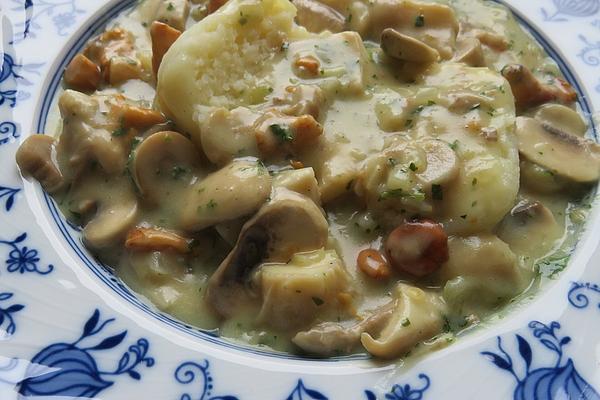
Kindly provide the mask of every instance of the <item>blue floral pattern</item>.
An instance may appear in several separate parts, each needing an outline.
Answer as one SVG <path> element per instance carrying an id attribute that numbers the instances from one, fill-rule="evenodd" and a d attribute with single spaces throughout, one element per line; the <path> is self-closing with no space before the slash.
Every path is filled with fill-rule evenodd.
<path id="1" fill-rule="evenodd" d="M 571 288 L 568 293 L 568 300 L 571 305 L 576 308 L 583 309 L 588 307 L 590 301 L 588 297 L 584 292 L 593 292 L 600 296 L 600 286 L 596 284 L 587 282 L 584 283 L 580 282 L 574 282 Z M 600 301 L 598 304 L 598 308 L 600 308 Z"/>
<path id="2" fill-rule="evenodd" d="M 210 396 L 213 389 L 213 380 L 210 374 L 209 367 L 210 365 L 208 360 L 204 360 L 203 364 L 199 364 L 194 362 L 185 362 L 178 366 L 174 374 L 175 378 L 178 383 L 186 385 L 192 383 L 198 383 L 200 388 L 196 398 L 187 393 L 181 395 L 180 400 L 238 400 L 238 398 L 230 395 L 220 396 Z"/>
<path id="3" fill-rule="evenodd" d="M 35 39 L 37 30 L 41 30 L 40 20 L 46 17 L 50 17 L 58 35 L 64 36 L 68 33 L 70 28 L 76 24 L 78 15 L 86 13 L 84 10 L 77 8 L 75 0 L 25 0 L 24 6 L 22 0 L 12 0 L 17 6 L 12 10 L 20 10 L 24 7 L 26 16 L 25 21 L 17 24 L 23 31 L 15 41 L 16 42 L 30 37 Z"/>
<path id="4" fill-rule="evenodd" d="M 551 400 L 560 398 L 586 400 L 600 400 L 600 396 L 593 387 L 584 380 L 575 368 L 572 358 L 564 361 L 563 347 L 570 343 L 572 339 L 568 336 L 562 337 L 557 336 L 557 332 L 561 327 L 560 323 L 554 321 L 547 325 L 537 321 L 531 321 L 528 326 L 532 329 L 533 335 L 545 348 L 555 353 L 557 359 L 554 365 L 533 369 L 533 350 L 528 341 L 520 335 L 515 335 L 518 347 L 518 351 L 526 367 L 525 376 L 521 378 L 516 371 L 514 361 L 510 354 L 503 348 L 502 338 L 497 336 L 497 352 L 487 351 L 480 353 L 486 357 L 497 367 L 511 374 L 517 383 L 513 396 L 514 400 Z"/>
<path id="5" fill-rule="evenodd" d="M 595 43 L 590 42 L 585 36 L 579 34 L 579 39 L 584 42 L 586 46 L 582 49 L 578 55 L 583 61 L 585 63 L 590 66 L 600 66 L 600 40 Z"/>
<path id="6" fill-rule="evenodd" d="M 115 319 L 110 319 L 100 322 L 100 313 L 97 308 L 85 324 L 81 336 L 73 343 L 55 343 L 44 348 L 31 359 L 29 370 L 26 376 L 31 376 L 20 383 L 19 393 L 24 396 L 50 396 L 81 397 L 92 398 L 115 383 L 109 378 L 125 374 L 133 379 L 140 380 L 142 375 L 136 369 L 140 366 L 152 367 L 156 361 L 148 355 L 149 343 L 147 339 L 140 339 L 124 353 L 114 371 L 101 371 L 95 359 L 94 352 L 109 350 L 121 345 L 127 334 L 127 330 L 106 338 L 95 344 L 84 346 L 83 343 L 98 335 L 108 324 L 112 323 Z M 45 373 L 39 374 L 40 366 L 45 367 Z"/>
<path id="7" fill-rule="evenodd" d="M 425 374 L 419 374 L 419 379 L 423 381 L 422 386 L 418 388 L 413 388 L 410 384 L 406 384 L 402 385 L 397 384 L 393 386 L 390 392 L 385 395 L 385 400 L 422 400 L 426 391 L 430 388 L 431 384 L 430 378 Z M 368 390 L 364 392 L 368 400 L 376 400 L 377 398 L 375 394 L 372 391 Z"/>
<path id="8" fill-rule="evenodd" d="M 316 390 L 307 388 L 304 384 L 303 380 L 299 379 L 295 387 L 286 399 L 287 400 L 328 400 L 328 397 Z"/>
<path id="9" fill-rule="evenodd" d="M 25 73 L 33 74 L 37 74 L 36 70 L 44 64 L 18 64 L 10 54 L 4 53 L 0 53 L 2 56 L 2 66 L 0 69 L 0 106 L 6 104 L 13 108 L 16 106 L 18 100 L 23 100 L 29 97 L 29 93 L 17 89 L 17 85 L 25 86 L 29 86 L 33 83 L 25 77 Z M 4 86 L 13 83 L 9 88 Z"/>
<path id="10" fill-rule="evenodd" d="M 0 200 L 5 202 L 4 203 L 4 208 L 6 212 L 10 212 L 14 204 L 15 198 L 15 196 L 19 193 L 21 189 L 8 187 L 0 186 Z"/>
<path id="11" fill-rule="evenodd" d="M 586 17 L 594 15 L 600 11 L 600 0 L 552 0 L 553 4 L 554 2 L 555 12 L 549 11 L 542 7 L 541 11 L 545 21 L 566 21 L 565 16 L 582 17 Z"/>
<path id="12" fill-rule="evenodd" d="M 16 324 L 14 320 L 13 314 L 25 308 L 25 306 L 21 304 L 13 304 L 5 308 L 0 307 L 0 340 L 5 340 L 16 333 Z M 0 302 L 4 302 L 11 299 L 15 295 L 12 293 L 4 292 L 0 294 Z"/>
<path id="13" fill-rule="evenodd" d="M 27 238 L 27 233 L 23 233 L 15 239 L 11 241 L 0 240 L 0 244 L 8 245 L 11 249 L 7 259 L 5 260 L 8 272 L 11 273 L 17 272 L 21 274 L 28 272 L 33 272 L 42 275 L 48 274 L 54 270 L 54 266 L 50 263 L 45 269 L 39 269 L 38 264 L 40 261 L 38 250 L 30 248 L 26 246 L 21 247 L 21 245 Z"/>

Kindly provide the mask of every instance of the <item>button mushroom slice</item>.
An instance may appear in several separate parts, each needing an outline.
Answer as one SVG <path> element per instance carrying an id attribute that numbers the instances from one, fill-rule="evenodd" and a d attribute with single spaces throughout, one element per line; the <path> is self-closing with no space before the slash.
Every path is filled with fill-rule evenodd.
<path id="1" fill-rule="evenodd" d="M 292 342 L 306 352 L 310 354 L 325 357 L 334 355 L 351 353 L 356 347 L 360 345 L 360 340 L 362 333 L 367 332 L 374 334 L 382 329 L 385 324 L 389 321 L 394 309 L 394 300 L 382 306 L 375 310 L 367 312 L 367 316 L 362 321 L 353 324 L 334 322 L 325 322 L 317 325 L 306 331 L 299 332 L 292 338 Z"/>
<path id="2" fill-rule="evenodd" d="M 529 160 L 546 168 L 552 172 L 576 182 L 587 183 L 597 181 L 600 177 L 600 148 L 597 144 L 566 132 L 548 124 L 542 123 L 532 118 L 526 117 L 518 117 L 516 121 L 516 132 L 519 144 L 519 152 Z"/>
<path id="3" fill-rule="evenodd" d="M 189 187 L 183 195 L 185 200 L 178 218 L 180 227 L 188 231 L 197 231 L 219 223 L 236 219 L 253 213 L 259 209 L 269 198 L 272 186 L 272 180 L 267 170 L 259 160 L 253 159 L 237 160 L 217 171 L 209 175 L 204 179 Z"/>
<path id="4" fill-rule="evenodd" d="M 367 351 L 377 357 L 388 359 L 396 358 L 405 354 L 419 342 L 429 339 L 443 331 L 444 321 L 443 315 L 446 308 L 444 302 L 437 294 L 419 289 L 419 288 L 404 284 L 398 284 L 393 293 L 394 301 L 394 310 L 386 325 L 378 334 L 374 335 L 366 332 L 361 334 L 361 342 Z"/>
<path id="5" fill-rule="evenodd" d="M 174 42 L 178 39 L 182 32 L 164 23 L 158 21 L 154 21 L 151 26 L 150 33 L 152 41 L 152 65 L 154 74 L 158 76 L 158 71 L 164 55 Z"/>
<path id="6" fill-rule="evenodd" d="M 381 37 L 381 48 L 387 55 L 398 60 L 419 63 L 430 63 L 438 61 L 440 58 L 439 52 L 435 49 L 420 41 L 410 36 L 401 33 L 392 28 L 388 28 L 383 31 Z"/>
<path id="7" fill-rule="evenodd" d="M 116 244 L 126 233 L 137 217 L 138 211 L 137 203 L 134 198 L 124 197 L 121 201 L 109 204 L 99 203 L 95 217 L 86 225 L 83 231 L 84 242 L 92 248 L 97 249 L 106 248 Z"/>
<path id="8" fill-rule="evenodd" d="M 193 143 L 183 135 L 172 131 L 163 131 L 151 135 L 141 142 L 134 151 L 130 165 L 131 175 L 141 195 L 148 200 L 155 203 L 161 199 L 165 190 L 165 180 L 172 181 L 179 178 L 184 174 L 190 173 L 187 184 L 199 170 L 199 163 L 200 157 Z"/>
<path id="9" fill-rule="evenodd" d="M 452 61 L 461 62 L 473 67 L 481 67 L 485 66 L 485 61 L 483 51 L 481 46 L 481 42 L 475 38 L 464 38 L 457 41 L 456 47 L 456 51 L 454 57 Z"/>
<path id="10" fill-rule="evenodd" d="M 236 245 L 211 277 L 208 284 L 207 298 L 219 314 L 226 316 L 232 314 L 235 303 L 239 299 L 241 288 L 246 282 L 251 272 L 260 264 L 272 262 L 286 262 L 296 253 L 318 249 L 324 247 L 327 242 L 328 234 L 328 225 L 323 212 L 313 201 L 302 195 L 283 188 L 276 188 L 273 192 L 271 201 L 263 205 L 256 215 L 247 222 L 242 229 Z"/>
<path id="11" fill-rule="evenodd" d="M 447 143 L 437 140 L 425 140 L 420 146 L 424 151 L 426 155 L 426 167 L 424 171 L 417 171 L 416 175 L 425 190 L 430 191 L 433 185 L 438 185 L 449 182 L 456 178 L 459 172 L 459 160 L 455 151 L 451 149 Z"/>
<path id="12" fill-rule="evenodd" d="M 580 113 L 569 107 L 558 104 L 545 104 L 538 109 L 535 114 L 535 118 L 544 124 L 550 125 L 562 131 L 581 137 L 585 136 L 588 129 L 587 125 Z"/>
<path id="13" fill-rule="evenodd" d="M 333 33 L 341 32 L 344 28 L 345 24 L 345 17 L 340 13 L 334 9 L 318 1 L 312 0 L 293 0 L 292 2 L 297 8 L 296 20 L 299 25 L 304 26 L 309 32 L 319 33 L 325 31 L 329 31 Z"/>
<path id="14" fill-rule="evenodd" d="M 549 85 L 539 81 L 527 67 L 519 64 L 511 64 L 504 67 L 501 72 L 504 77 L 508 80 L 515 98 L 515 103 L 518 109 L 523 110 L 553 101 L 558 101 L 564 104 L 570 104 L 577 100 L 577 94 L 570 84 L 560 78 L 554 78 L 553 83 Z"/>
<path id="15" fill-rule="evenodd" d="M 522 185 L 527 188 L 535 192 L 547 194 L 556 193 L 565 190 L 565 188 L 573 183 L 568 179 L 558 175 L 550 170 L 528 160 L 524 158 L 520 162 L 520 176 Z"/>
<path id="16" fill-rule="evenodd" d="M 60 190 L 64 185 L 64 180 L 56 162 L 56 145 L 55 141 L 52 137 L 44 135 L 32 135 L 23 142 L 16 153 L 16 161 L 22 173 L 30 175 L 39 182 L 44 190 L 51 194 Z"/>
<path id="17" fill-rule="evenodd" d="M 527 254 L 531 258 L 542 257 L 548 254 L 556 245 L 557 240 L 563 236 L 563 230 L 558 224 L 551 211 L 540 202 L 524 199 L 519 202 L 503 220 L 500 224 L 496 231 L 500 239 L 508 244 L 512 251 L 521 254 Z M 529 239 L 535 237 L 535 242 Z"/>

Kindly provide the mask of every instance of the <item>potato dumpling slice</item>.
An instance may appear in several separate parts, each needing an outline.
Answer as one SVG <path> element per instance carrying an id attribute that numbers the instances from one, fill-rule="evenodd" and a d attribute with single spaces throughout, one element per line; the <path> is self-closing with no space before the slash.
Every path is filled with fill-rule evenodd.
<path id="1" fill-rule="evenodd" d="M 338 295 L 346 289 L 348 279 L 345 268 L 334 250 L 320 250 L 295 254 L 289 262 L 285 264 L 274 263 L 270 264 L 263 264 L 256 273 L 255 280 L 260 285 L 262 292 L 263 304 L 258 317 L 259 321 L 276 328 L 286 330 L 293 328 L 305 327 L 313 321 L 318 314 L 340 308 Z"/>
<path id="2" fill-rule="evenodd" d="M 162 110 L 180 126 L 193 135 L 199 133 L 197 112 L 219 106 L 229 108 L 260 103 L 269 92 L 273 61 L 278 56 L 283 57 L 283 44 L 308 33 L 304 30 L 294 25 L 293 21 L 296 11 L 294 6 L 286 0 L 236 0 L 229 2 L 215 13 L 209 16 L 183 33 L 165 55 L 158 73 L 157 97 Z"/>

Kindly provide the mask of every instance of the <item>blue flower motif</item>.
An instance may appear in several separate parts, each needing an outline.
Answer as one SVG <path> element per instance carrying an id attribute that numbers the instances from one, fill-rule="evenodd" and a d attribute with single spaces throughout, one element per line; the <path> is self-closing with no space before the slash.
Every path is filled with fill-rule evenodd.
<path id="1" fill-rule="evenodd" d="M 420 388 L 412 388 L 410 384 L 401 385 L 397 384 L 393 386 L 390 392 L 385 395 L 385 400 L 422 400 L 426 391 L 428 390 L 431 384 L 430 378 L 425 374 L 419 374 L 418 376 L 423 382 L 423 386 Z M 377 396 L 372 391 L 368 390 L 364 392 L 368 400 L 376 400 Z"/>
<path id="2" fill-rule="evenodd" d="M 15 197 L 17 194 L 21 189 L 0 186 L 0 199 L 4 198 L 5 202 L 5 209 L 8 213 L 12 208 L 14 204 Z M 1 139 L 0 138 L 0 143 L 2 143 Z M 0 128 L 0 133 L 1 131 L 1 126 Z"/>
<path id="3" fill-rule="evenodd" d="M 8 143 L 19 137 L 20 135 L 18 132 L 17 126 L 15 123 L 6 121 L 0 123 L 0 145 Z M 2 103 L 2 94 L 0 91 L 0 106 Z"/>
<path id="4" fill-rule="evenodd" d="M 178 366 L 174 374 L 176 381 L 182 384 L 189 384 L 194 382 L 198 379 L 200 390 L 198 394 L 197 400 L 238 400 L 238 398 L 230 395 L 220 396 L 215 396 L 211 397 L 211 393 L 213 389 L 213 380 L 210 374 L 208 360 L 204 360 L 204 363 L 200 364 L 193 362 L 185 362 Z M 192 396 L 190 394 L 186 393 L 180 396 L 180 400 L 191 400 Z"/>
<path id="5" fill-rule="evenodd" d="M 571 288 L 568 293 L 568 300 L 570 304 L 574 307 L 581 309 L 587 308 L 589 304 L 589 299 L 587 295 L 583 292 L 587 291 L 594 292 L 600 295 L 600 286 L 589 282 L 584 283 L 580 282 L 573 282 Z M 600 308 L 600 303 L 598 303 L 598 308 Z M 599 86 L 599 92 L 600 90 L 600 84 Z"/>
<path id="6" fill-rule="evenodd" d="M 496 367 L 508 372 L 515 378 L 517 385 L 513 394 L 514 400 L 551 400 L 559 398 L 586 400 L 600 400 L 600 396 L 589 383 L 585 381 L 577 371 L 571 359 L 563 363 L 563 347 L 572 342 L 569 336 L 561 337 L 557 336 L 557 332 L 562 326 L 555 321 L 547 325 L 537 321 L 533 321 L 528 324 L 534 336 L 544 347 L 557 354 L 557 359 L 554 365 L 533 369 L 533 350 L 528 341 L 520 335 L 515 335 L 519 353 L 526 367 L 524 378 L 519 377 L 514 368 L 513 359 L 503 347 L 501 338 L 497 337 L 498 352 L 482 352 L 481 354 L 488 358 Z"/>
<path id="7" fill-rule="evenodd" d="M 141 380 L 141 374 L 135 369 L 142 364 L 149 367 L 154 365 L 154 359 L 147 356 L 149 345 L 147 339 L 139 339 L 121 358 L 117 367 L 114 371 L 101 371 L 94 357 L 93 352 L 113 349 L 122 343 L 127 334 L 127 330 L 106 338 L 94 345 L 84 347 L 81 343 L 95 336 L 115 319 L 109 319 L 100 323 L 100 312 L 96 309 L 84 326 L 82 335 L 74 343 L 57 343 L 47 346 L 32 358 L 30 366 L 25 376 L 30 376 L 20 383 L 19 393 L 24 396 L 55 396 L 79 398 L 94 398 L 97 394 L 113 385 L 114 381 L 108 379 L 108 377 L 126 374 L 136 380 Z M 46 367 L 44 373 L 39 373 L 40 366 Z"/>
<path id="8" fill-rule="evenodd" d="M 12 314 L 22 310 L 25 306 L 21 304 L 14 304 L 5 308 L 0 308 L 0 340 L 4 340 L 8 338 L 13 335 L 16 331 L 16 325 Z M 12 298 L 14 294 L 12 293 L 5 292 L 0 294 L 0 301 L 4 301 L 8 300 Z"/>
<path id="9" fill-rule="evenodd" d="M 600 10 L 600 0 L 552 0 L 556 9 L 556 13 L 551 13 L 542 8 L 541 11 L 543 16 L 546 21 L 564 21 L 567 20 L 560 15 L 566 15 L 576 17 L 586 17 L 594 15 Z"/>
<path id="10" fill-rule="evenodd" d="M 35 32 L 42 29 L 41 22 L 45 17 L 52 16 L 52 21 L 58 34 L 64 37 L 68 32 L 68 28 L 74 26 L 77 21 L 77 15 L 85 12 L 84 10 L 77 8 L 76 0 L 35 0 L 25 0 L 25 4 L 20 0 L 12 0 L 17 6 L 12 10 L 25 10 L 25 21 L 16 25 L 23 28 L 23 31 L 15 41 L 23 40 L 29 37 L 36 38 Z"/>
<path id="11" fill-rule="evenodd" d="M 304 384 L 303 379 L 299 379 L 296 386 L 294 389 L 286 399 L 287 400 L 328 400 L 328 397 L 316 390 L 307 388 Z"/>
<path id="12" fill-rule="evenodd" d="M 36 69 L 44 64 L 29 64 L 23 65 L 16 63 L 12 56 L 4 52 L 1 54 L 0 81 L 0 106 L 6 104 L 13 108 L 16 106 L 18 100 L 22 100 L 28 98 L 29 94 L 21 90 L 17 90 L 17 85 L 22 85 L 27 86 L 32 83 L 17 71 L 22 70 L 26 72 L 37 74 Z M 10 128 L 7 124 L 11 124 L 16 129 L 13 129 L 13 133 L 17 131 L 14 123 L 4 122 L 0 126 L 0 134 L 6 134 L 7 132 L 2 131 Z M 3 87 L 12 82 L 14 83 L 9 87 Z M 4 142 L 0 141 L 0 145 Z"/>
<path id="13" fill-rule="evenodd" d="M 579 35 L 579 39 L 584 42 L 586 46 L 582 49 L 578 55 L 587 65 L 592 66 L 600 66 L 600 40 L 595 43 L 589 41 L 584 35 Z"/>
<path id="14" fill-rule="evenodd" d="M 34 272 L 42 275 L 46 275 L 53 271 L 54 267 L 52 264 L 48 265 L 45 270 L 38 269 L 38 263 L 40 260 L 37 250 L 28 248 L 27 246 L 20 247 L 20 244 L 24 242 L 27 237 L 27 233 L 23 233 L 14 240 L 12 241 L 8 241 L 0 240 L 0 243 L 11 247 L 8 257 L 5 261 L 9 273 L 17 272 L 21 274 L 28 272 Z"/>

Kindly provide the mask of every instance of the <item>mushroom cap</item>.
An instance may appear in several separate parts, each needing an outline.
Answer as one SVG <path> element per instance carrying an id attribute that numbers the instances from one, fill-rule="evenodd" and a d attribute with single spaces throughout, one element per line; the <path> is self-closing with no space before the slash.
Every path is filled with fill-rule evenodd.
<path id="1" fill-rule="evenodd" d="M 127 231 L 134 223 L 137 217 L 138 209 L 137 202 L 134 196 L 123 196 L 111 204 L 100 204 L 95 216 L 85 227 L 83 231 L 84 241 L 91 247 L 97 249 L 105 248 L 115 244 L 120 239 L 124 237 Z"/>
<path id="2" fill-rule="evenodd" d="M 587 124 L 579 113 L 575 110 L 567 106 L 559 104 L 545 104 L 538 109 L 535 114 L 535 118 L 541 122 L 546 124 L 551 125 L 560 130 L 581 137 L 585 136 L 588 129 Z"/>
<path id="3" fill-rule="evenodd" d="M 64 181 L 63 177 L 55 161 L 56 156 L 55 151 L 55 141 L 52 137 L 44 135 L 32 135 L 23 142 L 16 153 L 16 161 L 23 174 L 29 174 L 34 178 L 39 181 L 42 187 L 49 193 L 54 193 L 63 187 Z"/>
<path id="4" fill-rule="evenodd" d="M 563 131 L 549 124 L 540 122 L 532 118 L 524 117 L 518 117 L 516 121 L 516 132 L 519 143 L 519 150 L 521 154 L 531 161 L 551 170 L 557 174 L 581 183 L 588 183 L 596 181 L 600 178 L 600 157 L 598 145 L 592 142 Z"/>
<path id="5" fill-rule="evenodd" d="M 455 151 L 450 148 L 447 143 L 439 140 L 425 140 L 420 147 L 426 152 L 427 168 L 422 172 L 417 174 L 418 179 L 429 189 L 431 185 L 445 183 L 457 177 L 459 170 L 459 161 Z"/>
<path id="6" fill-rule="evenodd" d="M 267 170 L 259 160 L 253 159 L 241 159 L 233 162 L 208 176 L 187 189 L 186 200 L 179 214 L 179 224 L 183 229 L 191 231 L 200 230 L 219 223 L 236 219 L 253 213 L 261 207 L 267 200 L 271 192 L 272 180 Z"/>
<path id="7" fill-rule="evenodd" d="M 388 28 L 383 31 L 381 37 L 381 49 L 389 56 L 399 60 L 420 63 L 429 63 L 438 61 L 440 59 L 440 55 L 437 50 L 418 40 L 410 36 L 403 34 L 392 28 Z"/>
<path id="8" fill-rule="evenodd" d="M 200 156 L 192 142 L 184 136 L 176 132 L 170 131 L 161 131 L 153 134 L 140 143 L 135 151 L 131 166 L 131 175 L 142 196 L 152 201 L 157 201 L 164 189 L 164 185 L 161 179 L 170 179 L 172 176 L 161 176 L 157 175 L 157 168 L 164 169 L 171 171 L 175 168 L 185 169 L 187 171 L 198 170 Z"/>
<path id="9" fill-rule="evenodd" d="M 307 197 L 284 188 L 276 188 L 273 192 L 271 201 L 263 205 L 256 215 L 245 224 L 233 249 L 210 278 L 208 286 L 208 300 L 221 315 L 228 315 L 233 303 L 239 295 L 236 286 L 243 284 L 249 277 L 252 270 L 262 263 L 271 262 L 287 262 L 294 253 L 318 249 L 325 246 L 328 236 L 328 225 L 323 212 L 312 200 Z"/>

